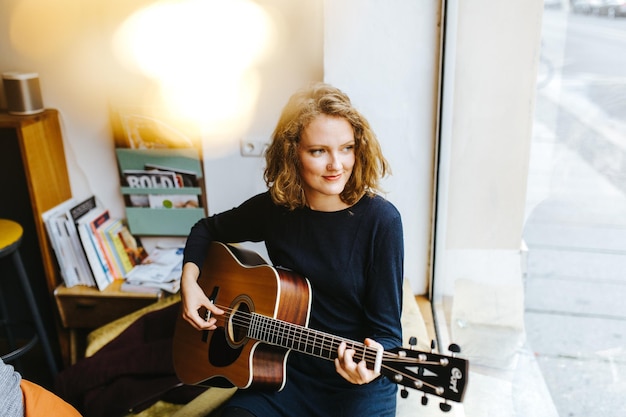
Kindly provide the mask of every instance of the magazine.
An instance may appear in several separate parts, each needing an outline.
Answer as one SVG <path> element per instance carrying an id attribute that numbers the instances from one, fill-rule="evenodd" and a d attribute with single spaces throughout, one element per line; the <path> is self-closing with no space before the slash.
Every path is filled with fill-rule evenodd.
<path id="1" fill-rule="evenodd" d="M 191 208 L 198 208 L 200 205 L 198 199 L 198 195 L 192 194 L 179 194 L 157 195 L 150 194 L 148 197 L 148 207 L 153 208 L 178 209 Z"/>
<path id="2" fill-rule="evenodd" d="M 130 188 L 180 188 L 181 186 L 179 180 L 174 172 L 155 170 L 124 170 L 123 173 L 124 180 Z"/>
<path id="3" fill-rule="evenodd" d="M 61 276 L 66 287 L 70 288 L 76 285 L 96 286 L 94 277 L 82 246 L 76 227 L 74 220 L 74 214 L 78 214 L 81 210 L 76 207 L 82 207 L 86 204 L 91 204 L 89 199 L 78 204 L 74 198 L 72 198 L 43 213 L 42 216 L 50 241 L 58 263 Z"/>
<path id="4" fill-rule="evenodd" d="M 147 258 L 139 265 L 135 266 L 126 276 L 126 282 L 122 285 L 122 289 L 137 290 L 141 288 L 157 288 L 172 293 L 176 293 L 180 288 L 180 279 L 182 271 L 183 247 L 176 247 L 174 248 L 157 248 L 151 252 Z"/>

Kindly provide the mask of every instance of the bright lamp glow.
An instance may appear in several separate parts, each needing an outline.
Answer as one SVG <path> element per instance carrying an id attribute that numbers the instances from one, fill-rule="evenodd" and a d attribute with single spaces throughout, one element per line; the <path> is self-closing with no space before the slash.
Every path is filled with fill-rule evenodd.
<path id="1" fill-rule="evenodd" d="M 270 16 L 259 5 L 247 0 L 186 0 L 158 2 L 131 15 L 121 26 L 114 37 L 114 50 L 125 64 L 157 81 L 161 89 L 162 104 L 174 115 L 187 122 L 195 122 L 206 132 L 224 131 L 225 123 L 240 131 L 249 122 L 260 88 L 254 66 L 268 51 L 273 43 L 274 31 Z"/>

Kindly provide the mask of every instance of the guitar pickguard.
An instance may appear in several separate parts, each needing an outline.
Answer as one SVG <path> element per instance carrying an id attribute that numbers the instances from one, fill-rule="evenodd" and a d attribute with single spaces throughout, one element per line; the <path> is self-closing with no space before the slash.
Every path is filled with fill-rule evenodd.
<path id="1" fill-rule="evenodd" d="M 249 322 L 253 308 L 253 303 L 249 296 L 245 295 L 240 295 L 231 303 L 230 310 L 226 323 L 226 327 L 220 326 L 213 331 L 208 343 L 208 359 L 212 366 L 219 367 L 226 367 L 231 365 L 238 359 L 242 352 L 244 344 L 248 342 L 247 331 L 247 326 L 244 324 Z"/>
<path id="2" fill-rule="evenodd" d="M 223 327 L 219 327 L 213 331 L 209 342 L 208 353 L 208 359 L 210 364 L 219 368 L 230 366 L 238 359 L 242 351 L 242 346 L 236 348 L 232 348 L 228 340 L 225 329 Z"/>

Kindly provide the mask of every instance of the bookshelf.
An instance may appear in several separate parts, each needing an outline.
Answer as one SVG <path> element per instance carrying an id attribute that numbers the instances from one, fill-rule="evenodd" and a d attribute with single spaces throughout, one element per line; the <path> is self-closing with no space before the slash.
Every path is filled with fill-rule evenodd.
<path id="1" fill-rule="evenodd" d="M 40 305 L 46 331 L 51 339 L 57 338 L 59 344 L 51 343 L 61 357 L 64 366 L 70 365 L 81 354 L 77 349 L 80 334 L 158 300 L 159 295 L 153 294 L 129 293 L 120 291 L 120 282 L 111 284 L 111 288 L 101 292 L 96 289 L 82 286 L 67 288 L 63 285 L 55 255 L 49 241 L 42 214 L 72 197 L 64 150 L 63 140 L 58 111 L 54 109 L 47 109 L 40 113 L 26 116 L 13 115 L 0 111 L 0 186 L 6 198 L 0 206 L 0 217 L 14 220 L 20 223 L 24 229 L 24 236 L 20 251 L 31 282 L 36 300 Z M 13 311 L 23 309 L 19 298 L 8 296 L 9 308 Z M 4 292 L 8 295 L 21 291 L 7 286 Z M 14 273 L 0 268 L 0 276 Z M 26 312 L 21 316 L 28 316 Z"/>

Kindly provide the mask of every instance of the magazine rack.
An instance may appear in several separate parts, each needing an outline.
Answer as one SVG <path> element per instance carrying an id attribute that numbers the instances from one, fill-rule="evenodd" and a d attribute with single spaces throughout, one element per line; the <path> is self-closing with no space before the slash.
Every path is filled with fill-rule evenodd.
<path id="1" fill-rule="evenodd" d="M 144 170 L 146 166 L 152 166 L 168 168 L 193 173 L 197 179 L 197 186 L 176 188 L 168 188 L 152 187 L 136 188 L 128 186 L 121 186 L 121 192 L 126 202 L 126 215 L 129 227 L 133 234 L 141 236 L 187 236 L 194 223 L 206 215 L 206 200 L 203 190 L 203 173 L 201 161 L 196 148 L 141 149 L 117 148 L 116 151 L 121 180 L 125 178 L 124 171 L 131 170 Z M 154 208 L 133 206 L 130 200 L 131 196 L 142 196 L 163 196 L 190 195 L 198 196 L 199 208 Z"/>

